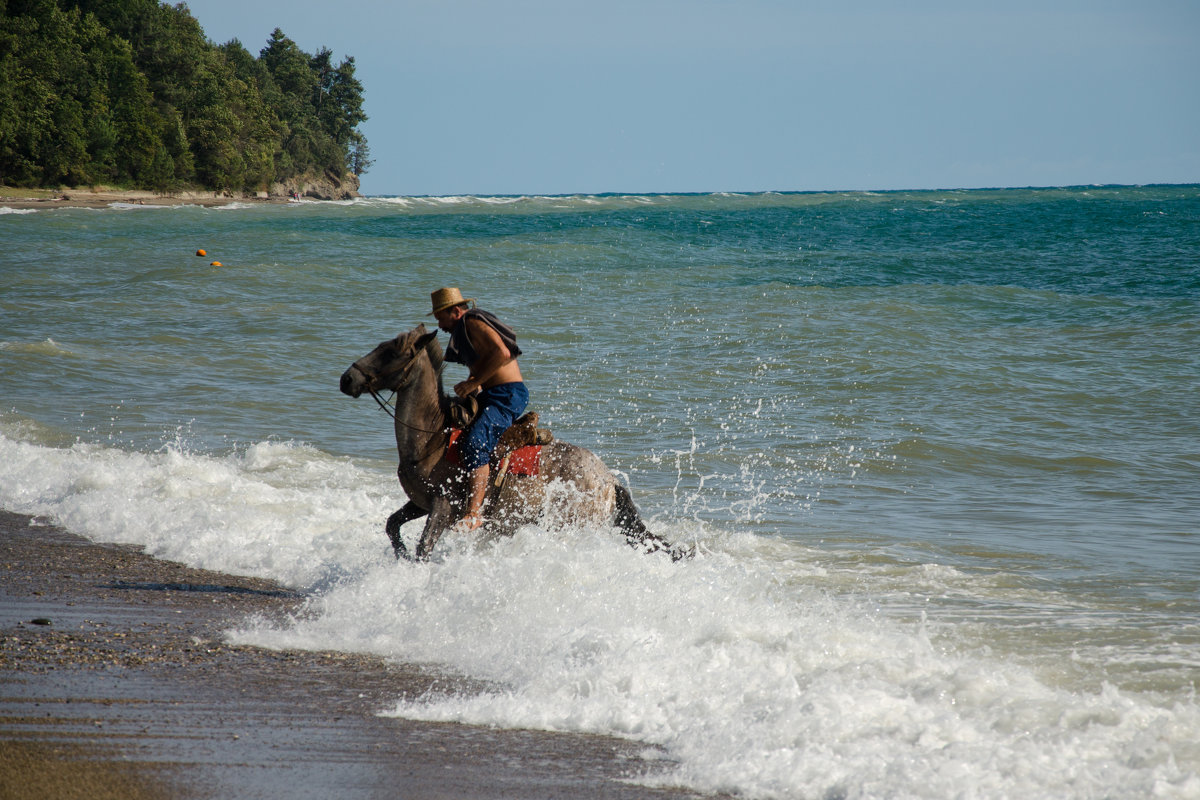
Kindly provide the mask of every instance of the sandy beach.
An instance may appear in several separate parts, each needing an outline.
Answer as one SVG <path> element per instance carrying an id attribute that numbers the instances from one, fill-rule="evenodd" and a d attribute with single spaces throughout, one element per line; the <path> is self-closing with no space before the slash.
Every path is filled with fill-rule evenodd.
<path id="1" fill-rule="evenodd" d="M 219 206 L 237 202 L 281 203 L 289 202 L 287 197 L 230 193 L 193 191 L 165 194 L 142 190 L 122 190 L 102 188 L 74 188 L 57 190 L 39 189 L 19 189 L 0 186 L 0 207 L 18 210 L 48 210 L 56 208 L 103 208 L 116 204 L 173 206 L 180 205 Z"/>
<path id="2" fill-rule="evenodd" d="M 472 691 L 471 685 L 431 669 L 341 653 L 281 652 L 224 644 L 221 632 L 249 614 L 288 615 L 303 601 L 293 590 L 270 582 L 198 570 L 148 557 L 135 547 L 96 544 L 28 517 L 0 512 L 0 798 L 244 798 L 257 797 L 554 798 L 581 797 L 635 800 L 693 795 L 629 785 L 622 780 L 647 768 L 642 745 L 606 737 L 501 730 L 383 718 L 375 714 L 402 696 L 416 696 L 432 688 Z"/>

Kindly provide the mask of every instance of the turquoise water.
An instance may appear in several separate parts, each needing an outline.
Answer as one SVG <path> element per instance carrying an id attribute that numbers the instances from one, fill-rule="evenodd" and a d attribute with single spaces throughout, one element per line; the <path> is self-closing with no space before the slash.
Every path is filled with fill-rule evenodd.
<path id="1" fill-rule="evenodd" d="M 265 624 L 230 634 L 255 643 L 368 651 L 494 681 L 504 689 L 472 699 L 433 698 L 388 712 L 485 724 L 612 732 L 665 747 L 671 783 L 766 797 L 1192 797 L 1200 795 L 1200 621 L 1200 186 L 874 193 L 490 198 L 373 198 L 355 202 L 0 213 L 0 506 L 52 518 L 94 539 L 139 542 L 163 557 L 285 580 L 313 591 L 320 615 L 282 630 Z M 633 557 L 606 532 L 533 529 L 492 547 L 452 541 L 431 565 L 395 565 L 388 554 L 381 521 L 401 503 L 389 422 L 371 403 L 338 394 L 339 373 L 378 342 L 426 320 L 430 290 L 454 284 L 518 328 L 533 405 L 559 437 L 592 449 L 625 478 L 653 530 L 700 546 L 696 561 L 674 568 Z"/>

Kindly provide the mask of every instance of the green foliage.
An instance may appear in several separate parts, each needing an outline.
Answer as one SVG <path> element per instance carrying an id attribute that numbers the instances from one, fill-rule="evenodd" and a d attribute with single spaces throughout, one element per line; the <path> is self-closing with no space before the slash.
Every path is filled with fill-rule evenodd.
<path id="1" fill-rule="evenodd" d="M 369 150 L 357 125 L 364 121 L 362 84 L 354 76 L 354 59 L 349 57 L 335 66 L 328 48 L 310 56 L 276 28 L 257 58 L 235 40 L 218 47 L 208 40 L 185 4 L 172 6 L 153 0 L 0 0 L 0 183 L 24 187 L 107 183 L 165 191 L 195 185 L 217 190 L 259 190 L 308 172 L 361 175 L 370 165 Z"/>

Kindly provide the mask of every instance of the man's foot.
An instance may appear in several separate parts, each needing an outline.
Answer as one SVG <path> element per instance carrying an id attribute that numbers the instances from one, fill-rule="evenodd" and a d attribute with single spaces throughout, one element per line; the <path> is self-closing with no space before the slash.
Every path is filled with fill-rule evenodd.
<path id="1" fill-rule="evenodd" d="M 453 528 L 456 532 L 460 532 L 464 533 L 473 531 L 479 528 L 483 523 L 483 518 L 479 512 L 470 512 L 462 517 L 459 521 L 454 524 Z"/>

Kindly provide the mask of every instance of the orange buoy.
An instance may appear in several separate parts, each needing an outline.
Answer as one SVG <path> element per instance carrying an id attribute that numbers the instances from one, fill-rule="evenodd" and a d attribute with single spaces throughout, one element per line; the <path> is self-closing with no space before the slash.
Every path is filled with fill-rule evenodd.
<path id="1" fill-rule="evenodd" d="M 201 257 L 207 255 L 205 250 L 203 249 L 199 249 L 196 251 L 196 255 Z"/>
<path id="2" fill-rule="evenodd" d="M 218 267 L 223 266 L 221 262 L 217 261 L 210 262 L 210 266 L 214 266 Z"/>

